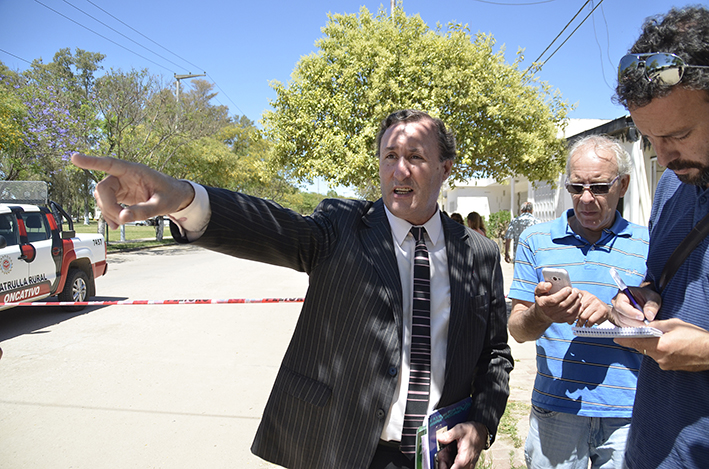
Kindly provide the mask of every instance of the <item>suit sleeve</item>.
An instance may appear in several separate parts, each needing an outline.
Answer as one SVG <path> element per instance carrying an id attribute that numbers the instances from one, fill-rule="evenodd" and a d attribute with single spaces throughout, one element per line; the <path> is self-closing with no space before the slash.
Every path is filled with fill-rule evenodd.
<path id="1" fill-rule="evenodd" d="M 333 218 L 337 218 L 337 211 L 334 207 L 339 201 L 327 200 L 323 201 L 311 216 L 304 216 L 270 201 L 227 190 L 207 187 L 211 209 L 211 216 L 204 234 L 194 241 L 196 245 L 232 256 L 285 267 L 304 272 L 310 273 L 321 259 L 328 254 L 329 247 L 336 243 L 336 236 L 333 226 Z M 185 243 L 189 242 L 180 232 L 176 225 L 171 224 L 172 235 L 178 242 Z"/>
<path id="2" fill-rule="evenodd" d="M 487 282 L 491 293 L 487 307 L 479 308 L 472 314 L 488 314 L 487 329 L 485 336 L 485 341 L 476 366 L 472 388 L 473 404 L 471 414 L 471 420 L 482 423 L 487 427 L 494 440 L 499 422 L 504 412 L 509 394 L 509 375 L 513 368 L 513 360 L 508 343 L 507 326 L 507 309 L 504 293 L 504 284 L 500 262 L 499 251 L 496 244 L 493 248 L 494 252 L 484 256 L 482 269 L 481 281 Z"/>

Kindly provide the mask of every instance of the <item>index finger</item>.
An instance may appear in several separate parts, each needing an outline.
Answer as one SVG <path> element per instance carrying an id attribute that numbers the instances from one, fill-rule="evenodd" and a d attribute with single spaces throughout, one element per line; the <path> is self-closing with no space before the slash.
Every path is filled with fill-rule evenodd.
<path id="1" fill-rule="evenodd" d="M 121 176 L 125 171 L 125 162 L 117 159 L 105 157 L 97 157 L 89 156 L 78 153 L 73 153 L 71 157 L 71 161 L 76 166 L 83 169 L 101 171 L 114 176 Z"/>

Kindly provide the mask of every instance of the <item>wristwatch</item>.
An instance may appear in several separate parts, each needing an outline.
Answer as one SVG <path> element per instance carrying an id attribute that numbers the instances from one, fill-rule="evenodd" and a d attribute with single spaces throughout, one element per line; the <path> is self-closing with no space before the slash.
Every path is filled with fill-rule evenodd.
<path id="1" fill-rule="evenodd" d="M 488 426 L 484 426 L 486 430 L 487 434 L 487 437 L 486 437 L 484 449 L 486 450 L 490 448 L 495 439 L 495 435 L 491 433 L 487 427 Z"/>

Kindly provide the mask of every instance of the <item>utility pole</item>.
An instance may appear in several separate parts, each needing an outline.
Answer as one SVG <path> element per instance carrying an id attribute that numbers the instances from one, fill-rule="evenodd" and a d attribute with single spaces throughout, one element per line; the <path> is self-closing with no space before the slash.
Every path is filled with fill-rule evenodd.
<path id="1" fill-rule="evenodd" d="M 390 0 L 390 13 L 393 18 L 394 15 L 394 11 L 397 1 L 398 0 Z M 401 4 L 403 10 L 403 0 L 399 0 L 399 1 Z"/>
<path id="2" fill-rule="evenodd" d="M 180 80 L 198 77 L 202 77 L 206 76 L 206 72 L 202 74 L 175 74 L 174 75 L 174 76 L 176 80 L 176 97 L 178 104 L 180 100 Z"/>
<path id="3" fill-rule="evenodd" d="M 190 73 L 186 74 L 173 74 L 176 81 L 176 100 L 177 104 L 175 125 L 177 129 L 177 121 L 179 120 L 181 112 L 180 99 L 180 80 L 206 76 L 206 72 L 200 74 L 194 74 Z M 163 238 L 164 225 L 163 221 L 164 219 L 162 215 L 155 217 L 156 223 L 156 239 L 160 242 Z M 121 227 L 123 230 L 124 228 L 122 225 Z"/>

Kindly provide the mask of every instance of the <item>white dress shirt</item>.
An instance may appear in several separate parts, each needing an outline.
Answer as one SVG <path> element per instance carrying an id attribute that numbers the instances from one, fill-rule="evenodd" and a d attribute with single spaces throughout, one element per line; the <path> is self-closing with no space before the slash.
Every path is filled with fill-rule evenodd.
<path id="1" fill-rule="evenodd" d="M 439 401 L 444 383 L 448 330 L 450 311 L 450 283 L 446 247 L 440 214 L 437 209 L 435 213 L 424 225 L 426 232 L 425 238 L 429 256 L 431 283 L 431 314 L 430 318 L 431 334 L 431 380 L 428 409 L 429 413 Z M 395 216 L 385 207 L 386 214 L 390 224 L 402 287 L 403 330 L 402 337 L 402 363 L 395 395 L 381 437 L 384 441 L 400 441 L 408 392 L 410 364 L 413 290 L 413 263 L 415 248 L 415 240 L 410 231 L 412 224 Z"/>
<path id="2" fill-rule="evenodd" d="M 444 383 L 448 330 L 450 314 L 450 283 L 444 233 L 439 211 L 438 210 L 424 226 L 426 230 L 426 242 L 429 253 L 431 280 L 431 382 L 428 409 L 430 413 L 439 401 Z M 413 225 L 406 221 L 395 216 L 385 207 L 386 214 L 391 228 L 402 286 L 403 314 L 402 349 L 401 369 L 398 375 L 398 382 L 393 402 L 390 408 L 381 437 L 385 441 L 400 441 L 408 392 L 410 365 L 413 283 L 413 262 L 415 247 L 415 242 L 410 230 Z M 198 239 L 205 231 L 211 216 L 211 209 L 207 192 L 203 186 L 190 182 L 195 190 L 195 199 L 186 209 L 168 215 L 180 228 L 184 236 L 191 241 Z"/>
<path id="3" fill-rule="evenodd" d="M 187 207 L 180 211 L 168 215 L 178 226 L 183 235 L 190 241 L 196 240 L 205 232 L 211 216 L 211 208 L 207 191 L 204 187 L 191 181 L 186 181 L 191 184 L 195 192 L 195 196 L 192 202 Z"/>

